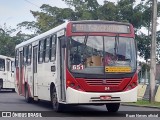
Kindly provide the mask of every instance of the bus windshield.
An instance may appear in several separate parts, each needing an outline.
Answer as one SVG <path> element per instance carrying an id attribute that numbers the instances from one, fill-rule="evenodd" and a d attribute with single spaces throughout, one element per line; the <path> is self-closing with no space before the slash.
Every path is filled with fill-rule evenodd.
<path id="1" fill-rule="evenodd" d="M 136 58 L 135 43 L 133 38 L 121 37 L 119 37 L 118 35 L 114 37 L 104 36 L 74 36 L 70 37 L 69 41 L 68 50 L 68 65 L 71 72 L 81 73 L 92 74 L 102 74 L 106 73 L 105 69 L 107 69 L 104 67 L 117 67 L 115 68 L 122 67 L 127 67 L 131 69 L 130 72 L 134 72 L 136 69 Z M 117 73 L 116 69 L 114 72 L 114 70 L 111 72 Z"/>

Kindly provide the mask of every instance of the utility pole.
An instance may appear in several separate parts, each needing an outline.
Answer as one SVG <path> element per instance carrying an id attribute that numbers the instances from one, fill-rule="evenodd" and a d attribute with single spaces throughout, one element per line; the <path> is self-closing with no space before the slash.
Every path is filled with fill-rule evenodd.
<path id="1" fill-rule="evenodd" d="M 152 0 L 152 28 L 151 35 L 152 33 L 151 46 L 151 58 L 150 63 L 151 61 L 150 66 L 150 102 L 154 102 L 155 100 L 155 84 L 156 68 L 156 32 L 157 16 L 157 0 Z"/>

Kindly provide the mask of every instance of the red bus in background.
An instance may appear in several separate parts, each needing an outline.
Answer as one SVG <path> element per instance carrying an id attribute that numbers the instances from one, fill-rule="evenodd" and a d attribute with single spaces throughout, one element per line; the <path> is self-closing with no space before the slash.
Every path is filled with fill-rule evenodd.
<path id="1" fill-rule="evenodd" d="M 86 21 L 69 21 L 33 38 L 22 43 L 16 46 L 15 66 L 16 68 L 15 84 L 17 89 L 18 94 L 25 96 L 26 101 L 29 102 L 32 100 L 47 100 L 52 102 L 53 108 L 56 111 L 62 111 L 65 104 L 84 105 L 82 104 L 93 105 L 106 105 L 107 110 L 110 112 L 117 112 L 121 102 L 137 102 L 137 78 L 138 80 L 137 71 L 137 57 L 134 29 L 131 24 L 112 21 L 88 20 Z"/>

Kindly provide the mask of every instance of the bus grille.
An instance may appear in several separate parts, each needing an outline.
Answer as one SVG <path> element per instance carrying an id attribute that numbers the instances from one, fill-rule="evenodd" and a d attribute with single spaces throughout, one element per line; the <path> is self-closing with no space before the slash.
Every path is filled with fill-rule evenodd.
<path id="1" fill-rule="evenodd" d="M 116 86 L 120 85 L 123 80 L 124 79 L 106 79 L 102 80 L 92 79 L 87 79 L 86 82 L 89 86 L 103 86 L 101 85 L 107 86 L 105 85 L 110 86 Z"/>

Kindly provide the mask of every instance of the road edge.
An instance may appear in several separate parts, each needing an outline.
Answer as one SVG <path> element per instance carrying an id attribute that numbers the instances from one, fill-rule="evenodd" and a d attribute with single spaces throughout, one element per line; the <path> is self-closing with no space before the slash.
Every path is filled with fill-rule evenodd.
<path id="1" fill-rule="evenodd" d="M 122 106 L 129 106 L 140 107 L 153 108 L 160 109 L 160 107 L 155 106 L 151 106 L 139 105 L 133 105 L 121 103 Z"/>

